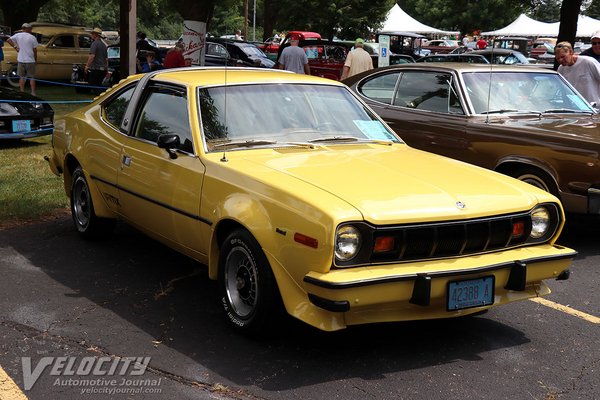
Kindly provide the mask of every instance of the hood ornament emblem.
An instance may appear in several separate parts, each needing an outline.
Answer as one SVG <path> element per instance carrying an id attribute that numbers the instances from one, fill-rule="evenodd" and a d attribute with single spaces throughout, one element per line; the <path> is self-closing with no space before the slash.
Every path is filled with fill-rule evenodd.
<path id="1" fill-rule="evenodd" d="M 462 209 L 464 209 L 466 206 L 466 204 L 460 201 L 457 201 L 456 204 L 457 208 Z"/>

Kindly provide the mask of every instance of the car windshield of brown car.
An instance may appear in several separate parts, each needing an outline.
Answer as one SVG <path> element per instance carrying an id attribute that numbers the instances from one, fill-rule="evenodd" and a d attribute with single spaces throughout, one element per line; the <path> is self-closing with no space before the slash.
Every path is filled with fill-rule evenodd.
<path id="1" fill-rule="evenodd" d="M 559 112 L 572 113 L 576 112 L 585 113 L 591 113 L 595 112 L 587 102 L 564 81 L 559 74 L 541 73 L 530 71 L 522 72 L 484 72 L 466 73 L 462 75 L 467 93 L 475 114 L 532 113 L 546 113 Z"/>
<path id="2" fill-rule="evenodd" d="M 241 149 L 317 143 L 338 144 L 368 142 L 401 143 L 400 139 L 344 87 L 324 85 L 298 84 L 255 84 L 205 88 L 199 89 L 199 106 L 202 119 L 202 130 L 207 151 L 220 151 L 225 147 L 229 149 Z"/>

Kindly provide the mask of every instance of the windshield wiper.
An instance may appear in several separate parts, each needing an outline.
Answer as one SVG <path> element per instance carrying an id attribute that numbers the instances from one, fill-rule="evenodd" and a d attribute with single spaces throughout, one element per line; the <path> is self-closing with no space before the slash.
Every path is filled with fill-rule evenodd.
<path id="1" fill-rule="evenodd" d="M 480 114 L 500 114 L 509 113 L 528 114 L 533 114 L 540 115 L 541 113 L 540 111 L 528 110 L 507 109 L 498 109 L 500 110 L 495 110 L 485 111 Z"/>
<path id="2" fill-rule="evenodd" d="M 307 142 L 311 143 L 322 142 L 337 141 L 341 141 L 352 142 L 359 141 L 359 139 L 355 137 L 349 136 L 333 136 L 329 137 L 324 137 L 320 138 L 312 139 Z"/>
<path id="3" fill-rule="evenodd" d="M 544 113 L 579 113 L 592 114 L 592 112 L 590 111 L 586 111 L 570 109 L 558 108 L 556 109 L 549 109 L 544 111 Z"/>
<path id="4" fill-rule="evenodd" d="M 278 144 L 277 141 L 261 140 L 241 140 L 239 141 L 230 141 L 230 142 L 214 144 L 212 147 L 213 150 L 226 147 L 249 147 Z"/>

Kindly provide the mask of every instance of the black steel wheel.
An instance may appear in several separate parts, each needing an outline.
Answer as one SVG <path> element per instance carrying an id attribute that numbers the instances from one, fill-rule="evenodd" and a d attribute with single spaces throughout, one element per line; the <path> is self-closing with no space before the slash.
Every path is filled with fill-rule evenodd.
<path id="1" fill-rule="evenodd" d="M 87 239 L 94 239 L 108 236 L 113 230 L 115 222 L 113 219 L 99 218 L 95 213 L 89 186 L 82 169 L 79 165 L 73 173 L 70 198 L 72 218 L 75 226 L 80 235 Z"/>

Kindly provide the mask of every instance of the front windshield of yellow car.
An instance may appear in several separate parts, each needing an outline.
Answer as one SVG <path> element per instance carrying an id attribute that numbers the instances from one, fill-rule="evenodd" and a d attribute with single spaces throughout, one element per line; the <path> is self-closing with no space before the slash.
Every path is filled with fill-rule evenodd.
<path id="1" fill-rule="evenodd" d="M 464 81 L 467 94 L 476 114 L 518 112 L 532 112 L 539 113 L 564 112 L 576 112 L 593 113 L 594 111 L 581 96 L 571 89 L 558 74 L 531 72 L 506 72 L 484 72 L 464 73 L 462 77 Z"/>
<path id="2" fill-rule="evenodd" d="M 391 131 L 344 87 L 329 85 L 299 84 L 252 84 L 221 87 L 201 88 L 198 95 L 202 122 L 202 130 L 207 151 L 220 151 L 228 143 L 242 147 L 293 145 L 299 143 L 338 142 L 343 143 L 370 141 L 380 141 L 400 143 L 400 139 Z"/>

